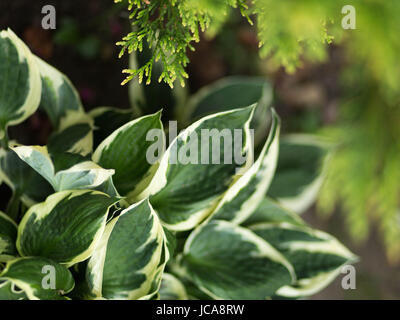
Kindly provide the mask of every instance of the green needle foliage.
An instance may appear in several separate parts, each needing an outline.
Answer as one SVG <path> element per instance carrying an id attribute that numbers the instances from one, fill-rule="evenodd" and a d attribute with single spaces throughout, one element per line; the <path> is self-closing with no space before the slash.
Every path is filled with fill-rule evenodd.
<path id="1" fill-rule="evenodd" d="M 188 63 L 187 50 L 193 50 L 192 41 L 196 42 L 200 40 L 199 32 L 207 32 L 207 36 L 213 36 L 228 18 L 232 8 L 238 8 L 244 17 L 252 24 L 250 16 L 256 18 L 262 56 L 272 56 L 277 65 L 283 65 L 289 72 L 293 72 L 300 63 L 300 58 L 303 54 L 312 59 L 323 59 L 326 55 L 326 44 L 331 43 L 334 38 L 340 39 L 342 31 L 340 25 L 342 1 L 321 2 L 316 0 L 292 1 L 256 0 L 251 1 L 239 0 L 155 0 L 151 1 L 143 0 L 127 0 L 128 8 L 131 12 L 130 18 L 132 22 L 133 30 L 117 44 L 122 46 L 120 57 L 126 52 L 142 51 L 145 41 L 152 48 L 153 54 L 147 63 L 138 69 L 123 71 L 129 75 L 123 83 L 127 82 L 137 76 L 141 82 L 145 77 L 148 84 L 151 80 L 153 63 L 160 60 L 164 69 L 158 80 L 166 82 L 172 87 L 176 79 L 184 84 L 183 80 L 188 76 L 184 69 Z M 113 0 L 118 3 L 125 0 Z M 302 24 L 302 28 L 297 27 Z"/>
<path id="2" fill-rule="evenodd" d="M 122 46 L 120 57 L 126 52 L 143 51 L 144 41 L 152 49 L 153 53 L 149 61 L 137 70 L 126 70 L 122 72 L 130 74 L 123 83 L 124 84 L 137 76 L 141 82 L 146 78 L 146 84 L 150 83 L 154 62 L 161 61 L 163 69 L 158 82 L 164 81 L 172 87 L 176 79 L 184 86 L 184 79 L 188 77 L 185 68 L 188 63 L 187 50 L 194 50 L 191 42 L 200 40 L 199 30 L 204 31 L 210 27 L 211 22 L 220 23 L 222 18 L 227 16 L 227 9 L 231 7 L 238 7 L 244 12 L 247 7 L 244 0 L 215 1 L 205 0 L 201 1 L 195 0 L 182 1 L 178 0 L 158 0 L 154 1 L 142 0 L 128 0 L 133 30 L 117 44 Z M 115 0 L 116 3 L 124 0 Z"/>
<path id="3" fill-rule="evenodd" d="M 330 160 L 329 169 L 319 200 L 319 207 L 323 213 L 328 214 L 333 212 L 335 203 L 341 203 L 348 231 L 358 243 L 365 241 L 369 235 L 372 224 L 376 225 L 382 241 L 385 245 L 389 259 L 393 262 L 397 262 L 400 257 L 400 232 L 399 209 L 400 179 L 400 145 L 398 137 L 400 136 L 400 108 L 398 100 L 388 99 L 380 90 L 380 85 L 365 75 L 360 67 L 358 74 L 354 73 L 351 80 L 345 82 L 353 91 L 347 93 L 342 104 L 342 120 L 338 125 L 332 128 L 325 129 L 325 133 L 337 142 L 337 147 Z"/>
<path id="4" fill-rule="evenodd" d="M 399 202 L 400 188 L 399 179 L 400 147 L 399 142 L 400 102 L 400 71 L 397 67 L 400 47 L 400 39 L 394 35 L 400 33 L 400 3 L 396 1 L 381 1 L 369 0 L 361 2 L 355 2 L 357 10 L 357 29 L 349 33 L 344 42 L 347 54 L 346 68 L 343 73 L 341 106 L 339 123 L 327 131 L 337 144 L 336 152 L 332 156 L 326 181 L 322 189 L 319 205 L 323 212 L 332 212 L 334 203 L 341 203 L 347 228 L 354 239 L 361 243 L 368 238 L 372 224 L 377 227 L 380 237 L 386 248 L 388 258 L 393 263 L 400 262 L 400 237 Z"/>
<path id="5" fill-rule="evenodd" d="M 251 23 L 250 17 L 255 21 L 259 38 L 261 56 L 267 56 L 278 66 L 283 66 L 291 73 L 301 66 L 301 58 L 305 57 L 311 60 L 323 61 L 327 56 L 327 48 L 330 43 L 341 43 L 350 36 L 348 46 L 354 58 L 368 60 L 372 71 L 393 88 L 400 79 L 399 75 L 391 69 L 396 61 L 399 44 L 395 36 L 399 30 L 398 20 L 400 9 L 400 3 L 394 1 L 366 0 L 345 0 L 329 1 L 307 0 L 298 1 L 294 0 L 277 1 L 273 0 L 151 0 L 113 0 L 117 2 L 125 2 L 131 12 L 133 31 L 117 44 L 122 45 L 121 56 L 124 52 L 141 51 L 146 42 L 154 51 L 147 64 L 136 70 L 123 70 L 129 75 L 124 83 L 137 76 L 142 80 L 146 78 L 148 83 L 151 79 L 152 67 L 155 61 L 161 61 L 164 71 L 158 80 L 167 82 L 171 87 L 177 78 L 181 83 L 187 76 L 184 68 L 188 63 L 187 50 L 193 50 L 192 42 L 200 40 L 199 32 L 205 32 L 209 35 L 213 36 L 228 17 L 232 8 L 238 8 L 244 17 Z M 344 30 L 341 23 L 343 18 L 342 8 L 347 5 L 352 5 L 356 8 L 357 30 Z"/>

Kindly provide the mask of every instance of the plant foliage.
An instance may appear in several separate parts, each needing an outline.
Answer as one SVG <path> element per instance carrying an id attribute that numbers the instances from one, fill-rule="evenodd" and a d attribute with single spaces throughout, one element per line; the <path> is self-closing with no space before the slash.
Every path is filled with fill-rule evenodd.
<path id="1" fill-rule="evenodd" d="M 74 88 L 67 78 L 34 57 L 12 31 L 1 32 L 0 54 L 6 66 L 0 73 L 0 88 L 8 85 L 14 89 L 3 93 L 0 108 L 3 116 L 3 128 L 21 122 L 41 105 L 55 124 L 59 125 L 49 146 L 24 146 L 6 140 L 8 131 L 4 131 L 1 163 L 1 177 L 14 193 L 6 213 L 0 213 L 0 299 L 198 299 L 202 298 L 229 299 L 297 298 L 314 294 L 331 282 L 345 264 L 354 262 L 356 257 L 333 237 L 310 227 L 298 216 L 266 196 L 279 162 L 280 119 L 273 110 L 269 110 L 271 124 L 267 138 L 260 142 L 260 149 L 255 155 L 251 149 L 250 127 L 261 128 L 253 121 L 255 113 L 266 107 L 264 99 L 268 86 L 255 82 L 258 94 L 248 97 L 254 104 L 221 111 L 208 110 L 211 114 L 199 118 L 162 149 L 157 162 L 150 165 L 145 155 L 150 147 L 146 136 L 152 129 L 162 133 L 159 137 L 162 146 L 166 144 L 160 112 L 133 119 L 118 109 L 100 107 L 89 114 L 62 102 L 76 99 Z M 200 164 L 170 161 L 175 151 L 186 150 L 194 133 L 202 136 L 205 129 L 222 129 L 241 132 L 245 138 L 238 150 L 248 160 L 238 167 L 234 164 L 221 161 L 216 163 Z M 6 104 L 21 87 L 24 97 L 12 104 Z M 43 77 L 53 94 L 49 100 L 41 85 Z M 103 115 L 115 120 L 103 126 L 93 126 L 104 121 Z M 5 76 L 23 68 L 18 77 Z M 44 270 L 51 285 L 44 286 Z M 41 97 L 26 101 L 24 96 Z M 208 157 L 214 156 L 209 144 Z M 86 131 L 74 127 L 84 124 Z"/>
<path id="2" fill-rule="evenodd" d="M 141 12 L 164 5 L 177 13 L 164 21 L 172 26 L 175 22 L 184 30 L 181 34 L 195 35 L 186 37 L 187 48 L 191 48 L 191 40 L 199 41 L 197 34 L 199 29 L 213 35 L 235 5 L 240 7 L 244 16 L 250 17 L 256 24 L 261 56 L 269 58 L 269 63 L 277 67 L 283 66 L 290 73 L 301 67 L 303 59 L 320 62 L 327 59 L 329 44 L 342 44 L 345 50 L 347 74 L 355 80 L 343 83 L 343 91 L 351 103 L 343 102 L 340 123 L 327 133 L 338 146 L 327 169 L 329 177 L 323 189 L 320 208 L 327 212 L 332 212 L 335 203 L 342 203 L 348 229 L 357 241 L 366 240 L 373 220 L 377 219 L 380 235 L 386 246 L 389 258 L 393 261 L 400 261 L 399 239 L 400 235 L 398 196 L 399 192 L 397 166 L 400 150 L 396 142 L 397 132 L 400 71 L 396 68 L 400 46 L 399 37 L 393 36 L 399 32 L 400 3 L 396 1 L 360 0 L 347 1 L 289 0 L 282 1 L 270 0 L 254 0 L 246 2 L 248 6 L 230 1 L 184 0 L 165 3 L 161 1 L 130 1 L 131 8 L 135 13 L 131 19 L 137 29 L 120 44 L 133 50 L 147 43 L 152 46 L 163 33 L 172 32 L 164 48 L 170 48 L 170 61 L 182 61 L 179 65 L 160 63 L 162 71 L 169 70 L 173 74 L 183 74 L 183 68 L 187 62 L 184 58 L 185 52 L 175 60 L 175 48 L 186 47 L 179 45 L 180 38 L 173 28 L 164 29 L 165 24 L 153 25 L 156 29 L 148 33 L 148 22 L 141 17 Z M 356 30 L 346 30 L 342 28 L 342 8 L 347 5 L 353 5 L 356 11 Z M 138 69 L 134 64 L 127 81 L 139 73 L 139 81 L 145 76 L 150 80 L 154 55 Z M 347 109 L 354 109 L 354 115 L 348 115 Z M 172 85 L 176 77 L 170 77 L 168 83 Z M 360 82 L 360 73 L 365 81 Z M 369 99 L 359 99 L 363 95 Z M 354 178 L 354 171 L 359 173 Z"/>
<path id="3" fill-rule="evenodd" d="M 340 26 L 340 14 L 344 1 L 321 2 L 316 0 L 294 1 L 254 0 L 248 2 L 244 0 L 176 0 L 172 1 L 158 0 L 154 1 L 138 0 L 115 0 L 115 2 L 125 2 L 131 12 L 130 17 L 132 21 L 133 31 L 126 36 L 118 45 L 122 46 L 120 57 L 126 51 L 142 51 L 144 46 L 148 45 L 153 51 L 152 55 L 144 65 L 137 69 L 123 70 L 129 75 L 123 83 L 127 82 L 137 76 L 141 82 L 145 77 L 150 84 L 154 63 L 160 60 L 163 70 L 158 80 L 166 82 L 172 87 L 176 79 L 184 85 L 184 79 L 188 76 L 184 69 L 188 62 L 187 50 L 194 50 L 192 43 L 200 40 L 199 32 L 207 32 L 208 36 L 213 36 L 228 18 L 233 8 L 238 8 L 243 16 L 252 24 L 253 17 L 257 24 L 262 57 L 271 55 L 276 64 L 285 66 L 288 71 L 293 72 L 300 64 L 300 58 L 303 54 L 310 58 L 320 60 L 326 57 L 326 44 L 331 43 L 333 39 L 340 39 L 342 34 Z"/>

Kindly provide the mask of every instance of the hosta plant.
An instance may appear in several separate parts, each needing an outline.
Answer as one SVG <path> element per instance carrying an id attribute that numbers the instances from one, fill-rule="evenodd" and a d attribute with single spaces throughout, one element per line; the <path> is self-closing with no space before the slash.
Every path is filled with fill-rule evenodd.
<path id="1" fill-rule="evenodd" d="M 0 89 L 0 117 L 2 146 L 0 158 L 1 179 L 14 192 L 6 211 L 0 213 L 0 299 L 246 299 L 297 298 L 312 295 L 326 286 L 339 274 L 342 266 L 355 261 L 355 256 L 332 236 L 309 227 L 299 216 L 267 196 L 271 182 L 275 190 L 271 195 L 283 204 L 288 198 L 297 199 L 310 198 L 309 185 L 322 176 L 314 170 L 314 159 L 323 159 L 322 147 L 305 137 L 287 138 L 281 144 L 287 155 L 279 157 L 280 120 L 274 110 L 266 107 L 264 95 L 267 86 L 258 82 L 259 92 L 250 86 L 246 92 L 257 92 L 250 98 L 255 103 L 249 106 L 233 105 L 231 110 L 221 102 L 221 110 L 199 110 L 207 104 L 195 105 L 196 97 L 190 110 L 198 110 L 198 118 L 169 143 L 164 135 L 161 111 L 134 119 L 133 111 L 104 107 L 85 113 L 75 89 L 66 76 L 32 54 L 12 30 L 0 32 Z M 46 112 L 55 130 L 45 146 L 25 146 L 8 139 L 7 128 L 22 122 L 39 108 Z M 238 146 L 228 139 L 229 152 L 238 151 L 245 160 L 241 164 L 225 161 L 226 152 L 215 161 L 214 136 L 205 136 L 206 128 L 240 133 L 243 138 Z M 187 161 L 187 153 L 192 153 L 194 136 L 206 146 L 208 163 Z M 269 132 L 253 153 L 251 127 L 259 138 L 268 118 L 270 122 Z M 292 161 L 288 158 L 291 148 L 304 160 Z M 149 152 L 156 156 L 155 163 L 148 160 Z M 280 179 L 273 179 L 277 166 Z M 225 150 L 226 140 L 217 151 Z M 285 185 L 285 177 L 293 180 Z"/>

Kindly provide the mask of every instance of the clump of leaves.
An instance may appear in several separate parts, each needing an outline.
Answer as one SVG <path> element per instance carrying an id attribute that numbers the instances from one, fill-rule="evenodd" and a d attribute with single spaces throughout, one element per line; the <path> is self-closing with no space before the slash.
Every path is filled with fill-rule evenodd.
<path id="1" fill-rule="evenodd" d="M 0 213 L 0 299 L 260 299 L 286 297 L 295 298 L 314 294 L 331 282 L 343 265 L 354 262 L 355 256 L 334 237 L 310 227 L 299 217 L 266 196 L 278 164 L 280 121 L 274 110 L 269 111 L 271 123 L 267 140 L 262 142 L 255 161 L 247 161 L 241 165 L 220 161 L 208 164 L 174 162 L 175 152 L 187 151 L 193 134 L 203 137 L 204 129 L 239 130 L 245 138 L 240 146 L 240 153 L 249 160 L 254 156 L 250 136 L 250 124 L 257 128 L 254 114 L 263 103 L 218 112 L 198 119 L 160 151 L 157 163 L 150 164 L 145 155 L 154 147 L 155 140 L 147 140 L 148 132 L 158 132 L 157 145 L 165 146 L 165 137 L 160 112 L 133 119 L 133 112 L 103 106 L 86 115 L 73 86 L 65 76 L 34 56 L 11 30 L 0 33 L 0 57 L 4 64 L 0 74 L 0 87 L 10 88 L 0 96 L 0 110 L 3 132 L 3 145 L 0 163 L 2 180 L 15 192 L 7 213 Z M 47 146 L 24 146 L 6 140 L 8 126 L 21 122 L 39 107 L 47 112 L 56 129 Z M 268 89 L 258 83 L 261 102 Z M 208 139 L 208 157 L 212 156 L 212 139 Z M 207 105 L 202 98 L 201 108 Z M 214 99 L 219 95 L 208 95 Z"/>
<path id="2" fill-rule="evenodd" d="M 194 50 L 191 43 L 200 41 L 199 31 L 204 31 L 209 28 L 211 23 L 215 23 L 226 17 L 231 7 L 239 7 L 244 15 L 247 8 L 246 1 L 242 0 L 217 1 L 203 0 L 190 0 L 180 1 L 158 0 L 154 1 L 138 0 L 129 0 L 130 18 L 132 22 L 133 31 L 126 36 L 118 45 L 122 46 L 120 57 L 127 51 L 142 51 L 144 46 L 149 46 L 153 53 L 149 60 L 138 69 L 122 71 L 129 74 L 123 83 L 124 84 L 136 77 L 141 81 L 146 78 L 146 84 L 150 83 L 154 64 L 158 61 L 162 63 L 163 70 L 157 81 L 164 81 L 172 87 L 177 79 L 184 87 L 184 79 L 188 77 L 185 68 L 189 61 L 187 55 L 187 50 Z M 118 3 L 124 0 L 113 0 Z"/>

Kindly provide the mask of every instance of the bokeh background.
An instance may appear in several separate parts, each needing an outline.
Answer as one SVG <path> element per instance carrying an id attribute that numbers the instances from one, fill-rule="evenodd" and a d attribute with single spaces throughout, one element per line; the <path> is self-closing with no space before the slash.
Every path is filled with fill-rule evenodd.
<path id="1" fill-rule="evenodd" d="M 119 85 L 124 78 L 120 71 L 128 67 L 128 56 L 118 59 L 119 50 L 115 45 L 130 29 L 128 14 L 121 6 L 113 4 L 112 0 L 60 0 L 56 1 L 28 0 L 0 0 L 0 29 L 10 28 L 25 41 L 33 52 L 66 74 L 77 88 L 87 110 L 100 106 L 129 107 L 128 87 Z M 233 14 L 218 35 L 211 40 L 204 36 L 201 42 L 195 45 L 196 51 L 190 53 L 188 89 L 194 93 L 203 86 L 229 75 L 240 75 L 263 76 L 270 80 L 274 89 L 274 105 L 282 119 L 283 132 L 316 133 L 323 128 L 336 123 L 339 116 L 339 105 L 343 95 L 340 83 L 341 71 L 346 68 L 346 55 L 343 47 L 331 45 L 329 49 L 329 57 L 324 63 L 311 63 L 303 60 L 303 66 L 293 74 L 288 75 L 283 69 L 272 68 L 267 59 L 263 60 L 259 58 L 257 36 L 254 29 L 238 14 Z M 325 290 L 313 297 L 313 299 L 400 299 L 400 267 L 398 263 L 389 262 L 376 224 L 370 225 L 370 234 L 364 243 L 354 242 L 347 231 L 343 210 L 339 205 L 334 208 L 329 216 L 320 215 L 315 205 L 302 216 L 313 226 L 333 234 L 361 258 L 360 262 L 356 264 L 357 276 L 357 290 L 343 290 L 341 286 L 341 276 Z M 38 112 L 26 122 L 12 129 L 12 136 L 25 144 L 45 144 L 51 130 L 51 125 L 44 114 Z M 41 25 L 41 8 L 47 4 L 55 5 L 57 12 L 57 30 L 42 30 Z M 1 196 L 1 208 L 3 210 L 10 191 L 3 184 L 0 188 Z"/>

